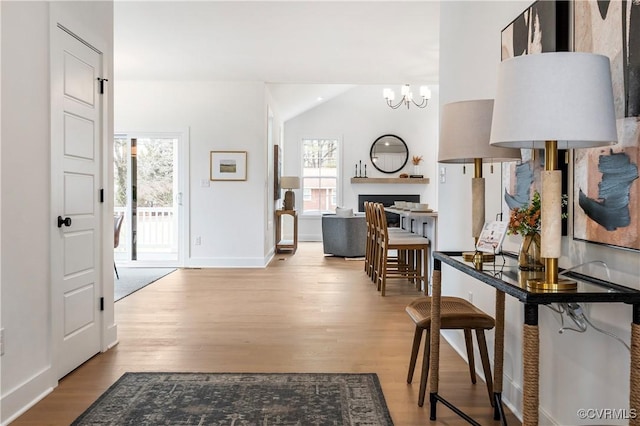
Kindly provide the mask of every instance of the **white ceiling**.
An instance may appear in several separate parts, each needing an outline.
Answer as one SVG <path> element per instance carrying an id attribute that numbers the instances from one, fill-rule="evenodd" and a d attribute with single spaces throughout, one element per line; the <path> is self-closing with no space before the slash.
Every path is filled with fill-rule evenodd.
<path id="1" fill-rule="evenodd" d="M 318 103 L 318 96 L 326 100 L 358 84 L 436 84 L 438 79 L 439 25 L 439 1 L 350 1 L 259 1 L 255 2 L 239 1 L 155 1 L 145 2 L 116 1 L 115 6 L 115 77 L 119 80 L 180 80 L 263 81 L 270 84 L 272 94 L 286 119 Z"/>

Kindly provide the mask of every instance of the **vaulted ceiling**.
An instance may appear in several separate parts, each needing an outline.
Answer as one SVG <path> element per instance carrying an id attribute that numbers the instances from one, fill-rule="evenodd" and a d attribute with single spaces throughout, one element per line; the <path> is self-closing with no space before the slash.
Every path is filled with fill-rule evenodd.
<path id="1" fill-rule="evenodd" d="M 304 103 L 318 103 L 318 96 L 326 99 L 355 85 L 366 84 L 436 84 L 438 79 L 439 25 L 439 1 L 279 1 L 162 1 L 142 2 L 119 1 L 115 3 L 115 78 L 122 80 L 181 80 L 262 81 L 271 85 L 273 95 L 283 108 L 300 109 Z"/>

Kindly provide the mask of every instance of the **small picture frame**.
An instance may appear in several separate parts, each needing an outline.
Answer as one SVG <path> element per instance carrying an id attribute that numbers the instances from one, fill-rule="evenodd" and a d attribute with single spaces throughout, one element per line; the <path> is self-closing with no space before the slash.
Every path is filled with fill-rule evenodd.
<path id="1" fill-rule="evenodd" d="M 508 221 L 493 221 L 485 223 L 477 242 L 476 247 L 477 251 L 496 254 L 500 253 L 501 249 L 508 227 Z"/>
<path id="2" fill-rule="evenodd" d="M 247 151 L 210 151 L 210 181 L 247 181 Z"/>

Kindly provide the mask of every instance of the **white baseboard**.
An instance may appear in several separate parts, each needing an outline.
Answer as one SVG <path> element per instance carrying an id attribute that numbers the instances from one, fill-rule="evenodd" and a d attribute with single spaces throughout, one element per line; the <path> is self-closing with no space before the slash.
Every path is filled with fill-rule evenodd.
<path id="1" fill-rule="evenodd" d="M 52 379 L 53 376 L 51 367 L 46 368 L 15 388 L 2 395 L 1 400 L 1 425 L 4 426 L 9 424 L 53 391 L 58 382 Z"/>
<path id="2" fill-rule="evenodd" d="M 187 260 L 186 267 L 220 268 L 264 268 L 267 264 L 266 260 L 269 256 L 261 258 L 191 258 Z"/>
<path id="3" fill-rule="evenodd" d="M 322 242 L 322 235 L 318 234 L 299 234 L 299 241 L 308 242 Z"/>
<path id="4" fill-rule="evenodd" d="M 117 333 L 117 324 L 113 324 L 108 326 L 105 332 L 105 335 L 103 343 L 103 352 L 108 350 L 115 346 L 118 342 Z"/>

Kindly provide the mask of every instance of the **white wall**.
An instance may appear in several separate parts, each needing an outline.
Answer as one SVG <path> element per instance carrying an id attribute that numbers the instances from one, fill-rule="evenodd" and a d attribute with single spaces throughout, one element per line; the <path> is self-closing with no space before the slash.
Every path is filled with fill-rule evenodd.
<path id="1" fill-rule="evenodd" d="M 269 89 L 265 87 L 266 96 L 267 112 L 265 128 L 266 129 L 265 162 L 266 171 L 264 183 L 264 193 L 266 194 L 264 202 L 265 206 L 264 228 L 266 231 L 264 235 L 264 252 L 270 254 L 274 252 L 275 238 L 275 228 L 274 219 L 278 201 L 274 200 L 274 181 L 275 177 L 274 160 L 274 145 L 279 145 L 282 132 L 283 129 L 281 115 Z M 269 125 L 270 116 L 271 114 L 271 125 Z"/>
<path id="2" fill-rule="evenodd" d="M 436 165 L 439 91 L 438 86 L 431 86 L 432 97 L 426 109 L 420 109 L 414 106 L 408 110 L 403 107 L 393 110 L 387 106 L 382 96 L 383 87 L 391 87 L 398 93 L 400 86 L 380 86 L 371 85 L 356 87 L 290 120 L 285 123 L 285 139 L 283 168 L 286 175 L 301 175 L 300 143 L 303 138 L 338 138 L 342 145 L 341 153 L 343 172 L 339 183 L 343 195 L 338 205 L 358 210 L 358 194 L 419 194 L 422 201 L 437 210 L 436 179 Z M 400 172 L 393 174 L 385 174 L 375 169 L 369 158 L 371 144 L 380 136 L 386 134 L 395 134 L 405 141 L 409 149 L 409 162 Z M 397 177 L 401 173 L 412 174 L 411 155 L 423 156 L 422 174 L 431 181 L 429 185 L 405 184 L 351 184 L 350 179 L 355 173 L 355 165 L 361 161 L 363 169 L 367 164 L 367 177 Z M 320 217 L 301 216 L 299 220 L 299 235 L 301 240 L 317 241 L 321 240 Z M 296 196 L 297 210 L 301 210 L 302 193 L 298 189 Z"/>
<path id="3" fill-rule="evenodd" d="M 541 424 L 591 424 L 586 420 L 580 420 L 575 413 L 580 408 L 628 408 L 629 374 L 629 352 L 614 340 L 590 329 L 584 335 L 570 332 L 558 334 L 559 322 L 548 309 L 540 306 L 540 396 Z M 500 31 L 529 5 L 531 1 L 484 2 L 443 2 L 441 9 L 441 49 L 440 76 L 441 104 L 459 100 L 495 97 L 497 67 L 500 60 Z M 470 201 L 470 188 L 469 175 L 463 177 L 458 166 L 447 165 L 447 182 L 439 187 L 440 226 L 439 243 L 442 250 L 456 250 L 469 248 L 472 244 L 469 221 Z M 562 268 L 593 260 L 605 260 L 612 270 L 612 280 L 639 289 L 640 254 L 574 241 L 569 237 L 563 237 L 563 252 L 567 255 L 559 261 Z M 507 296 L 505 355 L 505 379 L 504 398 L 517 412 L 521 412 L 522 366 L 521 356 L 523 311 L 520 303 Z M 445 267 L 443 293 L 466 297 L 473 291 L 474 303 L 489 313 L 493 313 L 494 290 Z M 631 308 L 626 305 L 595 304 L 587 307 L 587 312 L 596 325 L 629 341 L 629 325 L 631 321 Z M 487 218 L 500 209 L 500 179 L 498 174 L 487 177 Z M 460 335 L 446 334 L 459 352 L 464 353 L 464 343 Z M 604 271 L 593 268 L 584 272 L 605 278 Z M 518 239 L 510 237 L 509 246 L 517 247 Z M 493 346 L 492 335 L 489 344 Z M 627 423 L 620 419 L 619 424 Z"/>
<path id="4" fill-rule="evenodd" d="M 58 384 L 52 366 L 50 252 L 50 226 L 53 215 L 50 211 L 50 138 L 49 69 L 50 13 L 60 17 L 66 26 L 89 40 L 100 40 L 105 46 L 106 68 L 110 70 L 113 45 L 113 21 L 112 4 L 108 2 L 80 2 L 51 4 L 44 2 L 1 2 L 2 92 L 1 96 L 2 128 L 1 191 L 2 197 L 1 258 L 1 323 L 5 336 L 5 352 L 1 359 L 1 392 L 2 398 L 1 419 L 3 424 L 39 399 Z M 107 305 L 103 320 L 106 336 L 113 325 L 113 306 Z M 107 117 L 106 128 L 112 128 L 112 123 Z M 103 290 L 109 289 L 109 283 L 103 283 Z M 104 340 L 102 345 L 107 346 L 112 342 Z"/>
<path id="5" fill-rule="evenodd" d="M 270 151 L 267 146 L 267 103 L 269 96 L 263 82 L 244 83 L 193 81 L 117 81 L 115 100 L 115 131 L 165 131 L 189 128 L 190 140 L 190 230 L 187 266 L 262 267 L 268 262 L 273 245 L 265 242 L 265 236 L 272 232 L 267 229 L 274 212 L 268 208 L 273 206 L 272 181 L 268 179 Z M 208 187 L 201 187 L 201 181 L 209 179 L 209 152 L 213 151 L 247 151 L 247 181 L 212 181 Z M 201 237 L 201 246 L 194 245 L 196 237 Z M 275 131 L 279 129 L 276 115 L 274 122 Z M 238 103 L 230 100 L 249 100 Z"/>

